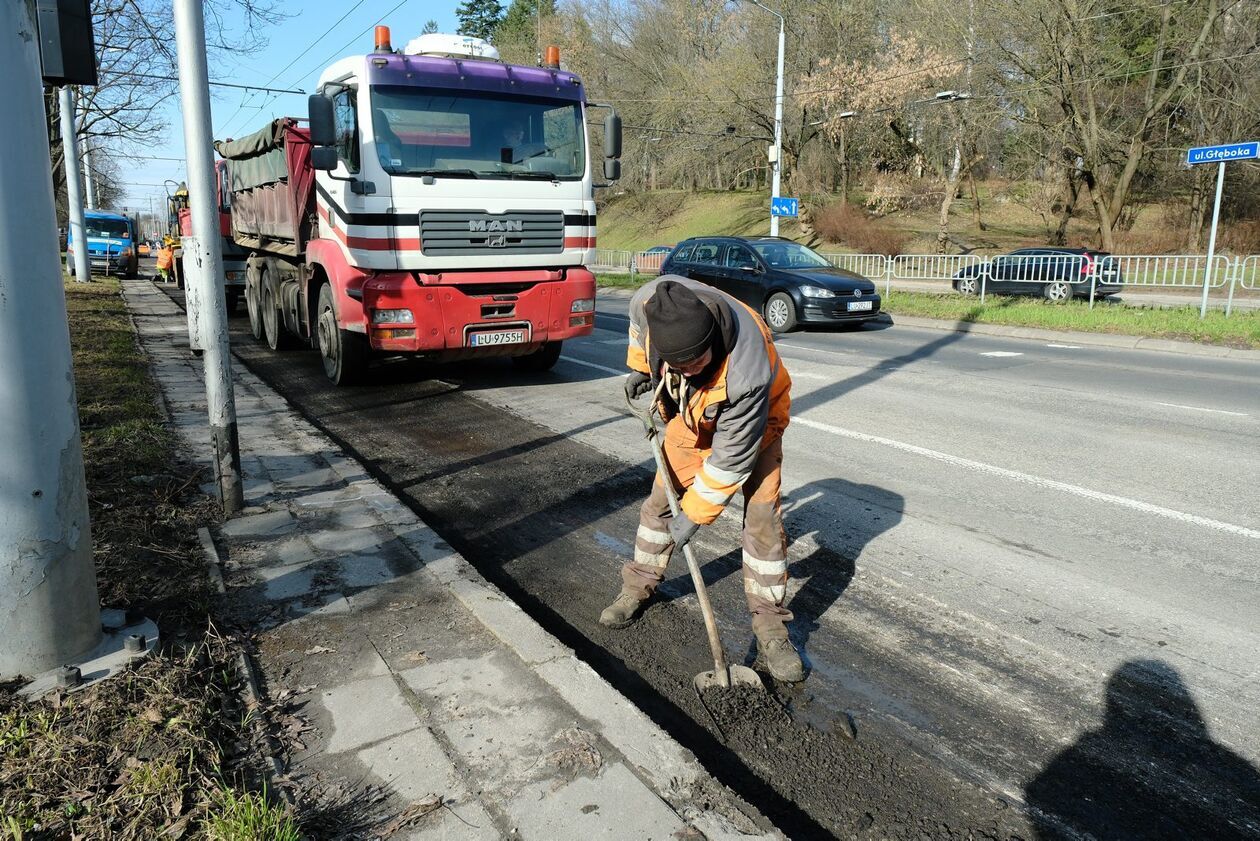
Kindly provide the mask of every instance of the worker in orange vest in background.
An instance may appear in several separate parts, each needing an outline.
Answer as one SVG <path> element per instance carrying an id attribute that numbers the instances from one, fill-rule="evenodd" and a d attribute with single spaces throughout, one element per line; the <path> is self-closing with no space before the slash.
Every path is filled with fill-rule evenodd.
<path id="1" fill-rule="evenodd" d="M 162 247 L 158 250 L 156 267 L 159 276 L 163 282 L 169 282 L 169 272 L 172 265 L 174 257 L 173 252 L 173 245 L 168 241 L 164 241 Z"/>

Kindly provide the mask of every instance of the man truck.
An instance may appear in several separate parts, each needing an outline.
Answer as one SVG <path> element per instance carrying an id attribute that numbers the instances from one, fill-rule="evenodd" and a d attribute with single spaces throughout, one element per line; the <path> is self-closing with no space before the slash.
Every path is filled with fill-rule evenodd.
<path id="1" fill-rule="evenodd" d="M 227 163 L 232 237 L 247 251 L 245 296 L 252 334 L 275 350 L 298 339 L 318 348 L 327 377 L 339 386 L 361 380 L 371 355 L 413 354 L 440 361 L 508 355 L 523 370 L 547 370 L 558 360 L 562 341 L 593 331 L 595 278 L 585 265 L 593 260 L 596 234 L 592 155 L 588 153 L 587 108 L 584 89 L 579 77 L 560 69 L 558 51 L 550 47 L 543 67 L 502 63 L 493 47 L 479 39 L 439 34 L 423 35 L 396 52 L 390 45 L 388 28 L 378 26 L 374 52 L 338 61 L 324 70 L 308 103 L 309 121 L 282 117 L 246 137 L 214 144 Z M 611 181 L 620 175 L 621 122 L 611 110 L 604 122 L 603 177 Z"/>

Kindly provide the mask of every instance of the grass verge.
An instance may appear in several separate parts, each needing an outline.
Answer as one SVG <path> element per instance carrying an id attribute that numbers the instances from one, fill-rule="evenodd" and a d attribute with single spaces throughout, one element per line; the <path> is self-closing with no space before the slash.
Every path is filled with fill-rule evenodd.
<path id="1" fill-rule="evenodd" d="M 102 603 L 112 607 L 135 607 L 158 622 L 165 640 L 161 651 L 128 672 L 75 694 L 55 693 L 32 703 L 14 694 L 17 683 L 0 686 L 0 839 L 199 837 L 221 839 L 290 839 L 298 833 L 292 818 L 257 794 L 260 778 L 247 758 L 258 755 L 250 746 L 263 735 L 259 721 L 241 706 L 234 663 L 238 647 L 214 628 L 211 617 L 212 595 L 195 529 L 213 520 L 215 508 L 197 491 L 198 471 L 182 460 L 156 400 L 157 388 L 135 339 L 116 280 L 66 284 L 97 574 Z"/>
<path id="2" fill-rule="evenodd" d="M 1197 308 L 1155 309 L 1100 302 L 1091 310 L 1086 300 L 1057 304 L 1033 298 L 998 296 L 988 296 L 983 306 L 975 299 L 955 295 L 894 291 L 884 301 L 884 310 L 890 313 L 964 322 L 1033 327 L 1057 330 L 1117 334 L 1187 341 L 1241 348 L 1260 348 L 1260 311 L 1236 312 L 1227 318 L 1222 311 L 1211 309 L 1201 321 Z"/>
<path id="3" fill-rule="evenodd" d="M 899 314 L 968 323 L 979 323 L 1160 338 L 1248 349 L 1260 349 L 1260 311 L 1236 311 L 1227 318 L 1222 310 L 1209 310 L 1206 317 L 1200 321 L 1198 308 L 1155 309 L 1100 302 L 1091 310 L 1087 301 L 1054 303 L 1030 297 L 987 296 L 984 305 L 975 299 L 956 295 L 892 290 L 884 299 L 883 310 L 895 316 Z M 651 279 L 650 275 L 596 274 L 598 288 L 634 289 Z"/>

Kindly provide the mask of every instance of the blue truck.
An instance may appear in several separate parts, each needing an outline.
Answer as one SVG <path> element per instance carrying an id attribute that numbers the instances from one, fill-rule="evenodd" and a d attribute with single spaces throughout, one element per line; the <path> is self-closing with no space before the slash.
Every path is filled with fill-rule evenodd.
<path id="1" fill-rule="evenodd" d="M 139 264 L 137 225 L 134 219 L 118 213 L 90 210 L 85 212 L 85 224 L 90 272 L 135 278 L 138 274 Z M 75 272 L 73 256 L 76 245 L 71 232 L 67 234 L 67 261 L 69 273 L 73 276 Z"/>

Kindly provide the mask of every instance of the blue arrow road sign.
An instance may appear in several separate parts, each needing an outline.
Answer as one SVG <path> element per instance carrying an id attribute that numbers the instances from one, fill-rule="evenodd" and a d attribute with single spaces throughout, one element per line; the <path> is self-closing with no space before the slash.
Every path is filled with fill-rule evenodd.
<path id="1" fill-rule="evenodd" d="M 1260 158 L 1260 142 L 1254 142 L 1236 143 L 1205 147 L 1190 148 L 1187 153 L 1187 163 L 1191 165 L 1225 162 Z"/>
<path id="2" fill-rule="evenodd" d="M 771 206 L 771 213 L 773 216 L 788 217 L 794 217 L 798 216 L 798 210 L 799 200 L 796 198 L 782 197 L 772 197 Z"/>

